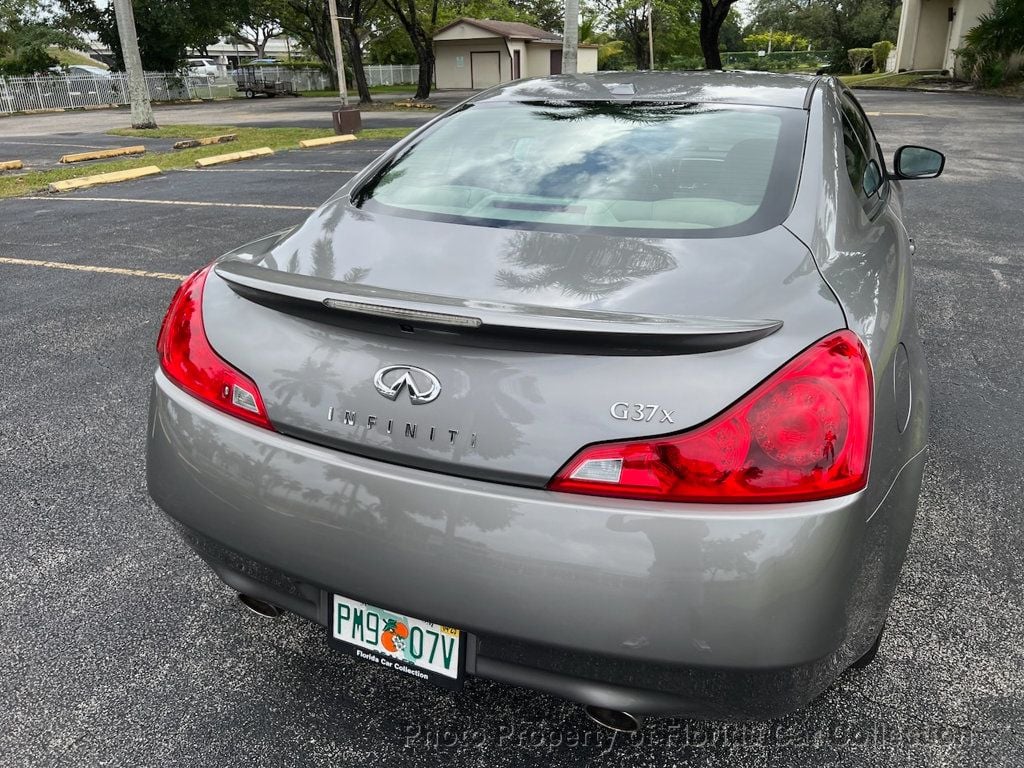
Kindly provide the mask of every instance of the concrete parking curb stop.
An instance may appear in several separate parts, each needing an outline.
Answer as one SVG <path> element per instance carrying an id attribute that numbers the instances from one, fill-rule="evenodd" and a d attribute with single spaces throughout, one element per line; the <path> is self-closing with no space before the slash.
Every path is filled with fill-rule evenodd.
<path id="1" fill-rule="evenodd" d="M 227 134 L 223 135 L 213 136 L 197 139 L 191 139 L 180 141 L 175 143 L 172 148 L 176 150 L 223 143 L 234 141 L 237 139 L 237 134 Z"/>
<path id="2" fill-rule="evenodd" d="M 96 150 L 88 152 L 63 155 L 58 162 L 65 164 L 98 159 L 104 159 L 128 155 L 143 154 L 146 150 L 144 146 L 140 145 L 124 147 L 102 150 Z"/>
<path id="3" fill-rule="evenodd" d="M 260 148 L 197 159 L 195 162 L 195 167 L 202 168 L 249 159 L 273 155 L 274 151 L 268 147 L 262 147 Z"/>
<path id="4" fill-rule="evenodd" d="M 11 161 L 0 161 L 0 172 L 4 171 L 13 170 L 18 170 L 23 168 L 23 162 L 20 160 L 13 160 Z"/>
<path id="5" fill-rule="evenodd" d="M 352 134 L 343 134 L 341 135 L 302 140 L 299 143 L 300 148 L 312 148 L 346 142 L 357 140 L 356 136 Z"/>
<path id="6" fill-rule="evenodd" d="M 50 183 L 47 188 L 50 193 L 69 191 L 88 188 L 96 186 L 141 178 L 162 173 L 161 169 L 155 165 L 143 167 L 64 180 Z"/>

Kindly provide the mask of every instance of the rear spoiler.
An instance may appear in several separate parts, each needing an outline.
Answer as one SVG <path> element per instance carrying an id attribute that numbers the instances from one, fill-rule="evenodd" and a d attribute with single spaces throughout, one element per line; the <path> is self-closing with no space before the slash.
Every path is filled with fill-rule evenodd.
<path id="1" fill-rule="evenodd" d="M 475 300 L 386 289 L 273 270 L 236 260 L 218 262 L 214 270 L 237 294 L 262 304 L 342 325 L 353 325 L 405 333 L 428 331 L 484 338 L 526 341 L 532 345 L 554 346 L 578 353 L 661 354 L 705 352 L 743 346 L 777 332 L 784 324 L 779 320 L 747 320 L 706 317 L 638 314 L 599 310 L 554 308 L 536 305 Z"/>

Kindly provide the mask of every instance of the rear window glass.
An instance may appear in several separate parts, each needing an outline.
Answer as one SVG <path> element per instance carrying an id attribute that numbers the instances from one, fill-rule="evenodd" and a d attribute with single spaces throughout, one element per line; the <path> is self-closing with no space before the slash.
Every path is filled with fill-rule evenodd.
<path id="1" fill-rule="evenodd" d="M 594 102 L 571 103 L 486 103 L 472 106 L 444 120 L 390 162 L 356 193 L 356 203 L 385 213 L 482 225 L 561 231 L 614 230 L 640 234 L 684 237 L 747 234 L 781 223 L 790 209 L 799 168 L 806 116 L 802 110 L 706 105 L 643 105 Z"/>

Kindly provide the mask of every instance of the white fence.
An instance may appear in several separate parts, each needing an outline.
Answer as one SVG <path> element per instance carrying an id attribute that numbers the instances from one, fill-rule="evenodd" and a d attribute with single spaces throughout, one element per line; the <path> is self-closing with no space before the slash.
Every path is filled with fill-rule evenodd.
<path id="1" fill-rule="evenodd" d="M 407 84 L 413 84 L 418 82 L 419 65 L 364 65 L 368 84 L 370 87 L 384 85 Z"/>
<path id="2" fill-rule="evenodd" d="M 104 75 L 56 75 L 21 77 L 0 77 L 0 114 L 34 110 L 55 110 L 128 104 L 128 86 L 126 73 L 111 73 Z M 233 77 L 192 76 L 175 73 L 146 73 L 145 78 L 152 101 L 228 99 L 242 95 L 236 92 L 236 83 Z M 294 90 L 322 90 L 330 87 L 328 75 L 318 70 L 303 70 L 269 67 L 261 71 L 261 77 L 270 80 L 290 81 Z"/>
<path id="3" fill-rule="evenodd" d="M 128 104 L 127 74 L 110 73 L 105 75 L 54 75 L 23 77 L 0 77 L 0 114 L 37 110 L 55 110 Z M 192 76 L 174 73 L 146 73 L 145 77 L 151 99 L 156 101 L 228 99 L 240 95 L 236 92 L 235 71 L 223 77 Z M 259 68 L 259 77 L 269 82 L 280 81 L 289 82 L 293 91 L 330 90 L 330 78 L 325 72 L 315 69 L 295 69 L 271 66 Z M 367 65 L 365 69 L 369 86 L 408 84 L 417 82 L 419 68 L 415 65 Z"/>

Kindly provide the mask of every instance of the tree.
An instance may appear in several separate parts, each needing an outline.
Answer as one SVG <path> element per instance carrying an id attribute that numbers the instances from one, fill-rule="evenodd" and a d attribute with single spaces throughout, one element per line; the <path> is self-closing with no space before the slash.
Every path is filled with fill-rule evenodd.
<path id="1" fill-rule="evenodd" d="M 741 25 L 741 17 L 734 6 L 728 14 L 719 34 L 719 48 L 723 51 L 738 51 L 742 49 L 743 45 L 743 33 Z"/>
<path id="2" fill-rule="evenodd" d="M 284 0 L 281 16 L 282 29 L 287 33 L 298 40 L 329 68 L 333 84 L 337 87 L 337 70 L 327 3 L 322 0 Z M 361 104 L 372 101 L 363 64 L 362 30 L 375 5 L 377 0 L 337 0 L 338 16 L 349 17 L 341 22 L 342 41 L 345 46 L 345 64 L 351 68 Z"/>
<path id="3" fill-rule="evenodd" d="M 229 19 L 236 7 L 232 2 L 212 3 L 207 0 L 134 0 L 133 5 L 140 51 L 144 68 L 153 71 L 174 71 L 182 63 L 188 50 L 203 51 L 230 27 Z M 98 8 L 93 0 L 59 0 L 64 13 L 61 21 L 72 29 L 96 35 L 102 43 L 111 48 L 119 69 L 124 67 L 113 7 Z"/>
<path id="4" fill-rule="evenodd" d="M 592 12 L 584 10 L 584 14 L 579 26 L 579 41 L 581 45 L 598 45 L 598 69 L 605 69 L 608 64 L 622 53 L 624 49 L 623 41 L 613 39 L 609 33 L 598 28 L 598 16 Z"/>
<path id="5" fill-rule="evenodd" d="M 773 51 L 790 51 L 805 50 L 810 42 L 801 36 L 781 31 L 770 31 L 768 32 L 760 32 L 748 35 L 743 38 L 743 43 L 746 44 L 748 50 L 758 51 L 771 49 Z"/>
<path id="6" fill-rule="evenodd" d="M 230 28 L 232 37 L 255 48 L 257 58 L 264 58 L 266 45 L 269 40 L 281 34 L 283 30 L 281 19 L 287 10 L 285 0 L 239 0 L 235 12 L 230 19 Z"/>
<path id="7" fill-rule="evenodd" d="M 759 32 L 782 31 L 801 36 L 809 40 L 815 48 L 830 50 L 834 66 L 846 67 L 847 63 L 847 51 L 852 48 L 865 48 L 880 40 L 896 39 L 900 0 L 758 0 L 752 8 L 751 21 L 746 31 L 747 35 Z"/>
<path id="8" fill-rule="evenodd" d="M 46 70 L 60 63 L 48 53 L 51 46 L 74 47 L 80 44 L 74 36 L 52 25 L 40 21 L 41 4 L 35 0 L 0 0 L 0 74 L 15 75 L 28 75 Z"/>
<path id="9" fill-rule="evenodd" d="M 640 70 L 649 68 L 649 58 L 647 28 L 647 17 L 651 7 L 648 0 L 592 0 L 591 4 L 585 7 L 584 14 L 593 13 L 600 15 L 616 39 L 621 40 L 635 68 Z M 656 31 L 655 38 L 660 39 Z"/>
<path id="10" fill-rule="evenodd" d="M 720 33 L 732 6 L 737 0 L 700 0 L 699 35 L 700 45 L 707 69 L 722 69 L 719 42 Z"/>
<path id="11" fill-rule="evenodd" d="M 408 36 L 419 65 L 418 83 L 414 98 L 425 99 L 429 97 L 432 84 L 435 62 L 433 50 L 432 35 L 437 26 L 441 0 L 381 0 L 385 7 L 392 11 Z"/>

